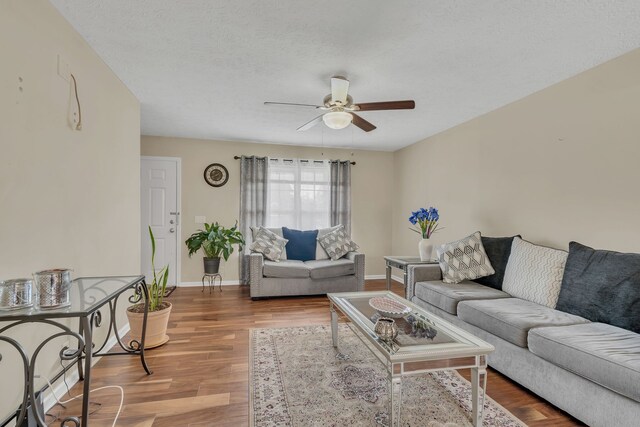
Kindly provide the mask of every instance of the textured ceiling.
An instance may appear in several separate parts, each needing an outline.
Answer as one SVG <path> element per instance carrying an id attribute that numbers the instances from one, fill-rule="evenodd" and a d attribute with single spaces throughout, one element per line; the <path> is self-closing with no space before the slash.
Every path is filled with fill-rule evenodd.
<path id="1" fill-rule="evenodd" d="M 405 1 L 350 0 L 346 1 L 258 0 L 237 1 L 189 0 L 51 0 L 62 13 L 142 102 L 142 134 L 273 143 L 396 150 L 518 99 L 640 46 L 640 1 L 561 1 L 555 0 L 455 1 L 427 0 Z M 317 115 L 315 110 L 263 106 L 263 100 L 318 104 L 329 91 L 329 78 L 336 73 L 351 79 L 350 93 L 356 103 L 414 98 L 417 105 L 414 111 L 362 112 L 362 116 L 379 127 L 369 134 L 351 126 L 338 132 L 320 125 L 304 133 L 294 130 Z"/>

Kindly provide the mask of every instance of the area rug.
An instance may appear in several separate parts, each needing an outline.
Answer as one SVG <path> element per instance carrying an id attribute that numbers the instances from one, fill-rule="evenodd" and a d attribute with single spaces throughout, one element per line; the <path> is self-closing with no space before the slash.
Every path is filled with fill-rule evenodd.
<path id="1" fill-rule="evenodd" d="M 388 380 L 384 366 L 347 325 L 341 324 L 339 332 L 339 352 L 332 347 L 330 326 L 316 326 L 269 329 L 254 329 L 250 331 L 250 423 L 251 427 L 284 426 L 302 427 L 329 426 L 388 426 Z M 443 371 L 403 379 L 402 400 L 402 427 L 436 427 L 471 426 L 471 384 L 454 371 Z M 484 426 L 511 427 L 527 427 L 522 421 L 488 397 L 485 401 Z"/>

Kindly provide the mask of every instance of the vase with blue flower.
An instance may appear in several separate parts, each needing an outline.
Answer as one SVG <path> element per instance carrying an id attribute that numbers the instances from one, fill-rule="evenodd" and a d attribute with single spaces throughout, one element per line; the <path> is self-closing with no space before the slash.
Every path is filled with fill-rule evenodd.
<path id="1" fill-rule="evenodd" d="M 440 229 L 438 224 L 439 218 L 439 213 L 437 209 L 433 207 L 427 208 L 429 209 L 421 208 L 413 212 L 409 218 L 409 222 L 414 226 L 409 229 L 421 235 L 422 238 L 419 242 L 418 247 L 421 261 L 429 261 L 434 259 L 434 246 L 430 239 L 433 234 Z"/>

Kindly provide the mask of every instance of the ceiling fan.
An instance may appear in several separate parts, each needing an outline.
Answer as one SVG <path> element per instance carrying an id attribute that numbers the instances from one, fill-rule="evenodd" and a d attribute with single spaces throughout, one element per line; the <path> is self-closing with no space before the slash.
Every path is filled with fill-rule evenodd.
<path id="1" fill-rule="evenodd" d="M 322 121 L 331 129 L 343 129 L 352 123 L 364 131 L 369 133 L 377 127 L 354 112 L 360 111 L 367 111 L 390 110 L 411 109 L 415 109 L 415 102 L 411 100 L 365 103 L 354 104 L 352 97 L 348 94 L 349 82 L 345 77 L 339 76 L 335 76 L 331 78 L 331 94 L 327 95 L 323 100 L 323 105 L 302 104 L 294 103 L 272 102 L 265 102 L 264 105 L 282 105 L 314 108 L 325 112 L 299 127 L 297 131 L 305 131 L 313 127 Z"/>

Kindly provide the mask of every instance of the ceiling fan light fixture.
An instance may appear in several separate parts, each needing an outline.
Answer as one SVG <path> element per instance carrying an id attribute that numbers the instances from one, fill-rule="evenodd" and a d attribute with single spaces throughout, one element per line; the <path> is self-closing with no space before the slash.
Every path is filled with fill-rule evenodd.
<path id="1" fill-rule="evenodd" d="M 353 121 L 353 117 L 350 113 L 343 111 L 335 111 L 333 112 L 329 112 L 323 115 L 322 119 L 326 126 L 330 127 L 329 128 L 337 130 L 345 128 Z"/>

